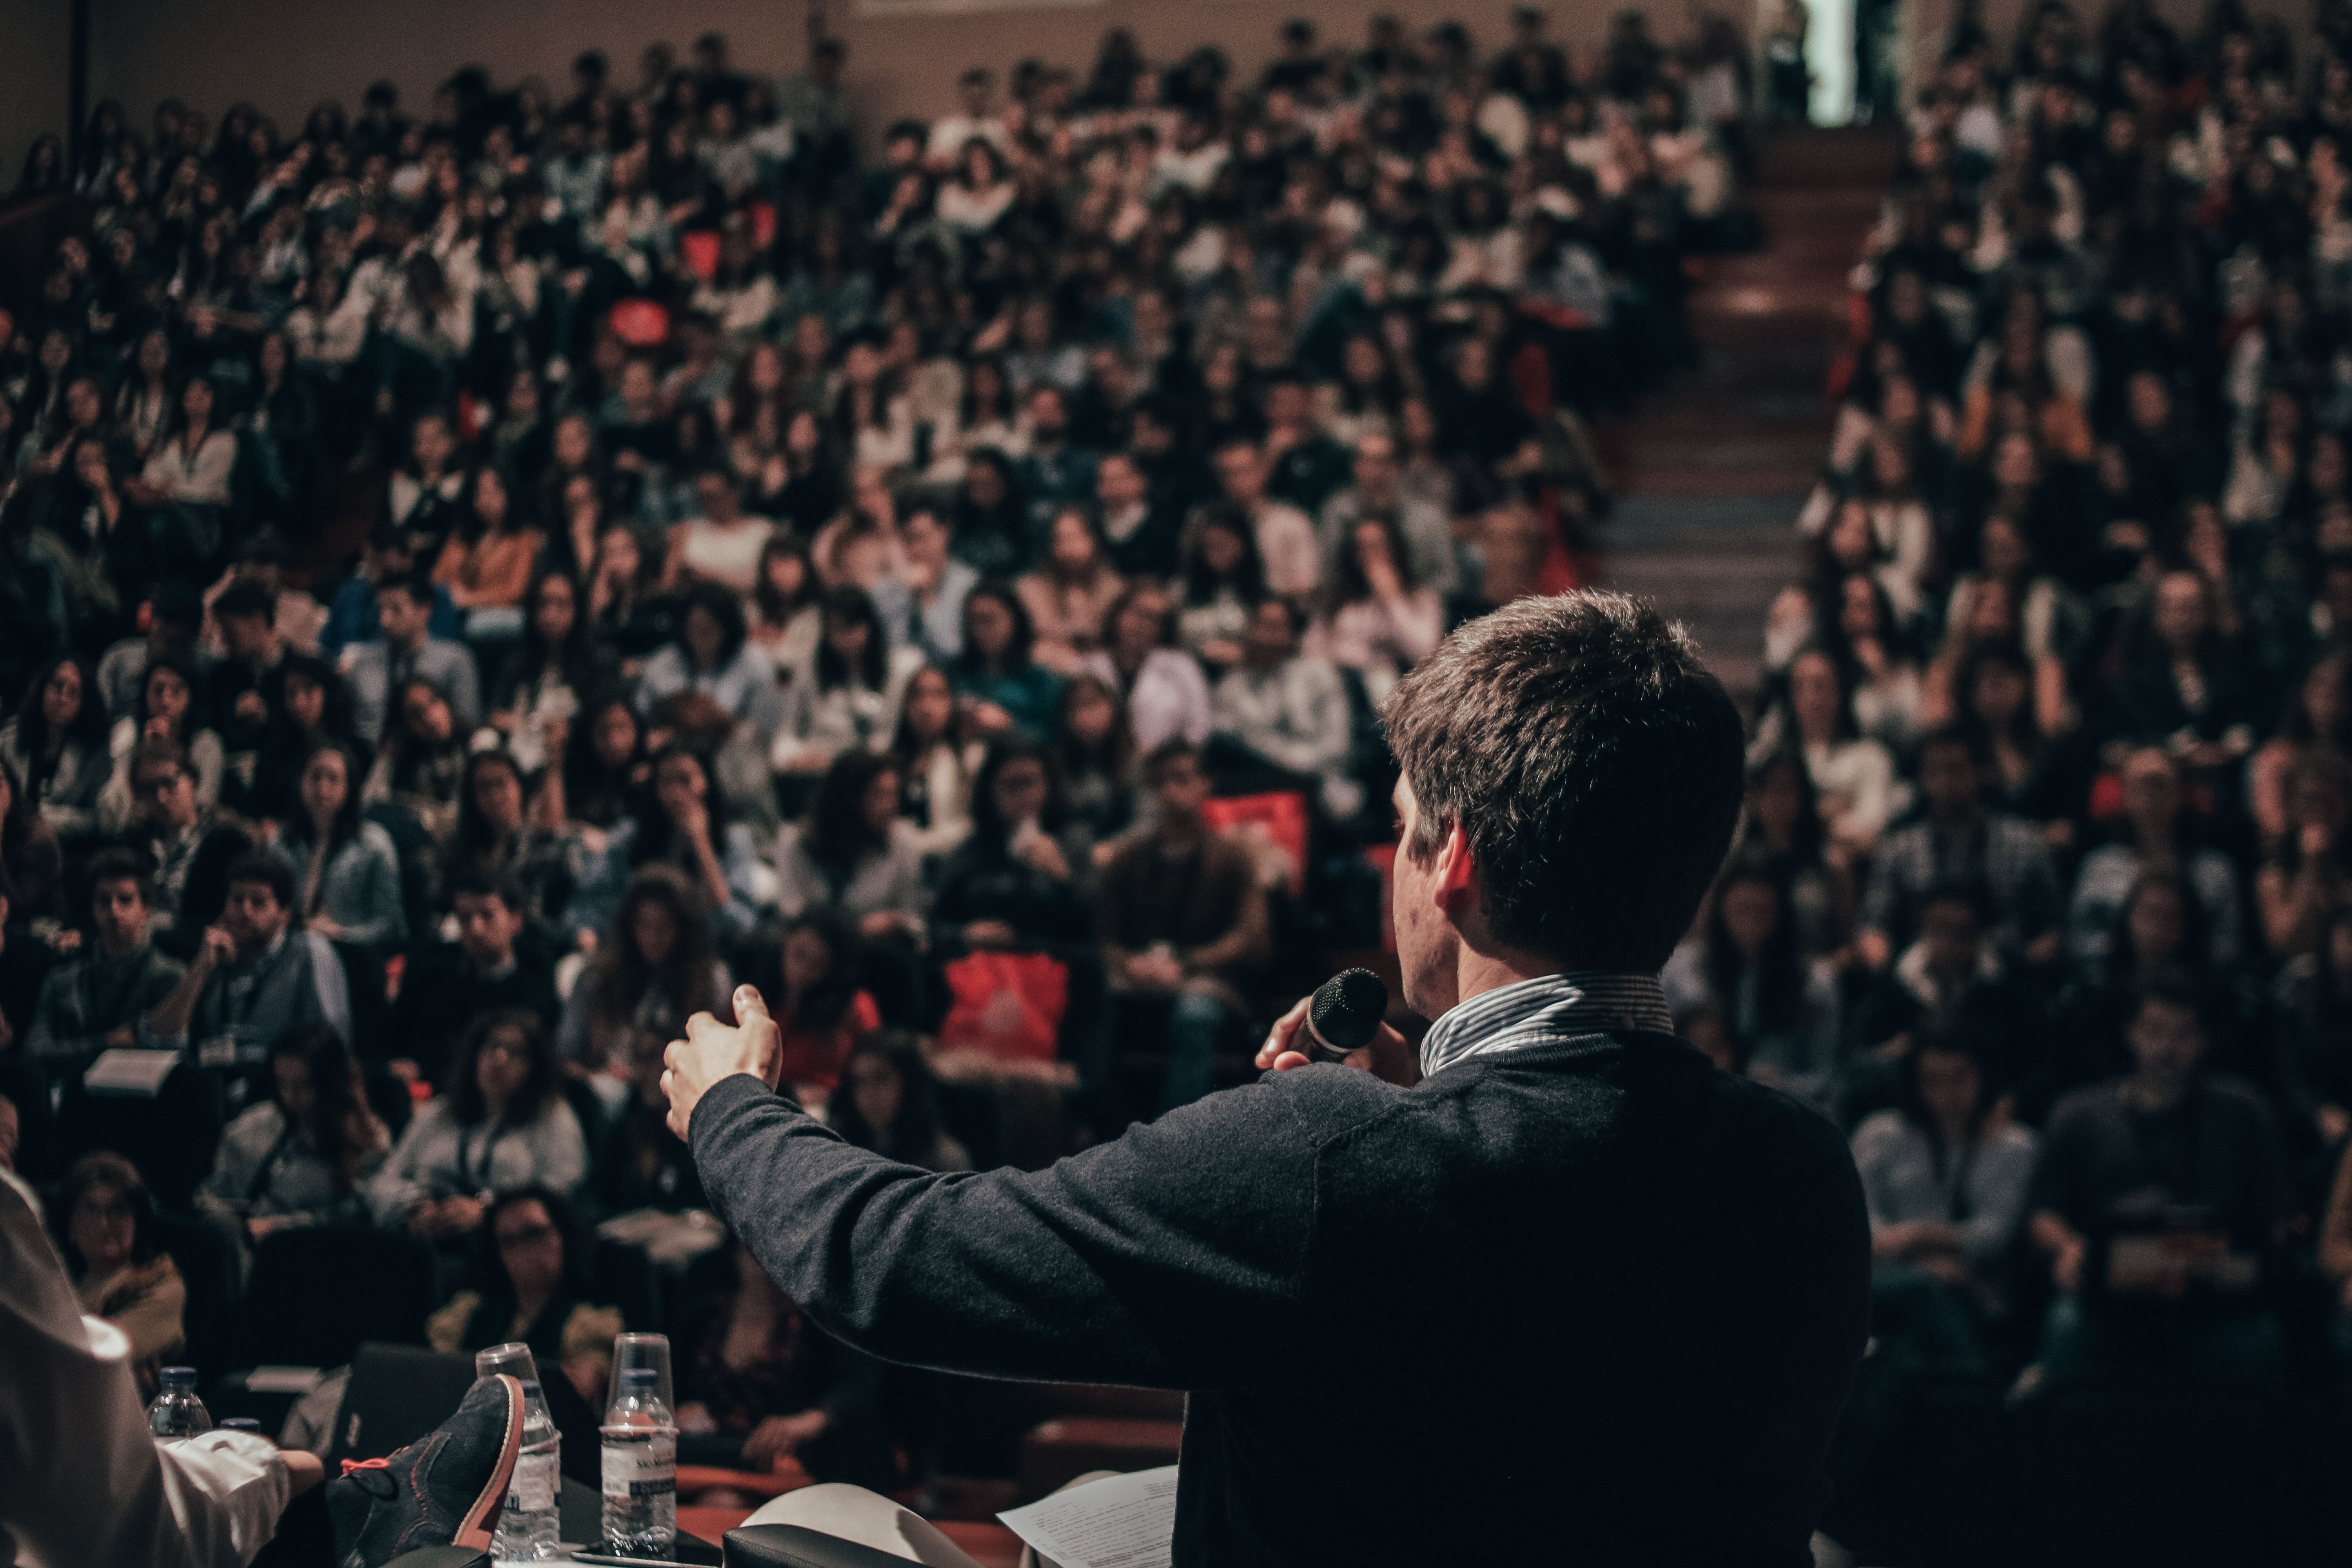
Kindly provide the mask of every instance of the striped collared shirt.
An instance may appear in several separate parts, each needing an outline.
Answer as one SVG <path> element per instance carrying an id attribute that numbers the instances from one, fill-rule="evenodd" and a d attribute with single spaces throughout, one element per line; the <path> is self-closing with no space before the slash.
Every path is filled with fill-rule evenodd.
<path id="1" fill-rule="evenodd" d="M 1546 1043 L 1571 1035 L 1608 1031 L 1647 1030 L 1670 1034 L 1674 1026 L 1663 990 L 1655 975 L 1600 972 L 1569 972 L 1524 980 L 1477 995 L 1446 1012 L 1430 1027 L 1419 1052 L 1424 1077 L 1471 1057 Z"/>

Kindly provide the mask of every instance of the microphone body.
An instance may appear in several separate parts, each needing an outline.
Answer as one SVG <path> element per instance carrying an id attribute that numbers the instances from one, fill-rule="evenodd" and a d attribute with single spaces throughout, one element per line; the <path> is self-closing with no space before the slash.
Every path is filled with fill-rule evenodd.
<path id="1" fill-rule="evenodd" d="M 1305 1055 L 1316 1062 L 1337 1062 L 1370 1043 L 1383 1021 L 1389 994 L 1383 982 L 1368 969 L 1351 968 L 1334 976 L 1318 988 L 1311 999 L 1302 1044 Z"/>

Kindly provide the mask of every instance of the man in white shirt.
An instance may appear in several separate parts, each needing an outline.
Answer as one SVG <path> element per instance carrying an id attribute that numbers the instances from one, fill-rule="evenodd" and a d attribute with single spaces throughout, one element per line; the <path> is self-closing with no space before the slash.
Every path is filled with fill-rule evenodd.
<path id="1" fill-rule="evenodd" d="M 1287 597 L 1304 597 L 1314 593 L 1320 576 L 1314 527 L 1301 510 L 1266 497 L 1267 467 L 1257 443 L 1239 437 L 1218 448 L 1212 462 L 1225 496 L 1250 518 L 1263 564 L 1268 591 Z"/>
<path id="2" fill-rule="evenodd" d="M 114 1324 L 83 1314 L 31 1191 L 14 1174 L 0 1171 L 0 1363 L 8 1372 L 0 1381 L 0 1565 L 37 1568 L 243 1568 L 271 1538 L 288 1500 L 324 1479 L 317 1455 L 278 1449 L 258 1435 L 227 1431 L 160 1443 L 152 1435 L 131 1373 L 129 1342 Z"/>
<path id="3" fill-rule="evenodd" d="M 959 79 L 958 89 L 962 107 L 961 112 L 948 115 L 932 123 L 925 153 L 926 161 L 936 172 L 945 173 L 959 163 L 967 144 L 975 138 L 985 140 L 1003 153 L 1010 147 L 1003 119 L 991 112 L 990 103 L 993 87 L 992 73 L 985 68 L 976 67 L 965 71 Z"/>

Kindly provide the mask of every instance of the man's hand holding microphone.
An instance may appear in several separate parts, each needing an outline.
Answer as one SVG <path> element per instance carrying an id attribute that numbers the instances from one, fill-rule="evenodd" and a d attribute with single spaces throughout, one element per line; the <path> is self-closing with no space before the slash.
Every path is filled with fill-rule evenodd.
<path id="1" fill-rule="evenodd" d="M 1385 985 L 1367 970 L 1350 969 L 1325 983 L 1314 994 L 1301 1000 L 1276 1021 L 1255 1059 L 1258 1068 L 1287 1072 L 1320 1061 L 1339 1062 L 1408 1089 L 1422 1078 L 1417 1054 L 1402 1035 L 1383 1022 L 1388 995 Z"/>

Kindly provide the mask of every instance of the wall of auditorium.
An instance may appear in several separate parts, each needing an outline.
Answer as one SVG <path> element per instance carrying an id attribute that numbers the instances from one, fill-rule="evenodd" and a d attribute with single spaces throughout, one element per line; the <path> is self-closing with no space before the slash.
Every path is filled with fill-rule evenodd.
<path id="1" fill-rule="evenodd" d="M 682 46 L 704 29 L 727 33 L 741 68 L 778 75 L 802 67 L 806 0 L 703 0 L 688 5 L 613 0 L 92 0 L 91 98 L 120 98 L 141 124 L 160 98 L 177 95 L 212 116 L 238 100 L 254 101 L 289 131 L 315 100 L 336 96 L 354 111 L 363 86 L 380 76 L 394 79 L 413 109 L 457 65 L 482 63 L 502 82 L 538 73 L 562 90 L 569 60 L 582 47 L 604 47 L 624 82 L 634 82 L 637 51 L 656 36 Z M 1279 0 L 1268 6 L 1231 0 L 1098 0 L 917 14 L 874 14 L 910 0 L 831 0 L 832 26 L 851 46 L 850 87 L 858 124 L 868 136 L 902 113 L 926 117 L 952 106 L 954 76 L 972 62 L 1004 68 L 1027 56 L 1083 70 L 1107 27 L 1130 27 L 1150 57 L 1165 60 L 1204 40 L 1221 44 L 1248 75 L 1272 52 L 1276 24 L 1291 14 L 1313 17 L 1329 37 L 1359 39 L 1370 13 L 1391 10 L 1418 26 L 1458 16 L 1486 48 L 1504 38 L 1512 0 Z M 0 163 L 8 186 L 36 131 L 64 128 L 68 6 L 54 0 L 29 0 L 13 7 L 7 47 L 0 49 Z M 1597 43 L 1615 2 L 1550 0 L 1554 34 L 1573 46 Z M 1955 0 L 1911 0 L 1906 51 L 1918 68 L 1944 34 Z M 1678 37 L 1705 0 L 1646 0 L 1658 36 Z M 2005 38 L 2028 0 L 1983 0 L 1984 19 Z M 2206 0 L 2158 0 L 2158 8 L 2185 30 L 2196 26 Z M 2253 0 L 2256 11 L 2279 11 L 2302 26 L 2305 0 Z M 1775 0 L 1727 0 L 1736 9 L 1761 11 Z M 957 8 L 974 0 L 911 0 Z"/>
<path id="2" fill-rule="evenodd" d="M 0 32 L 0 200 L 15 186 L 32 141 L 42 132 L 64 132 L 68 110 L 70 6 L 62 0 L 30 0 L 8 7 L 5 32 Z"/>

